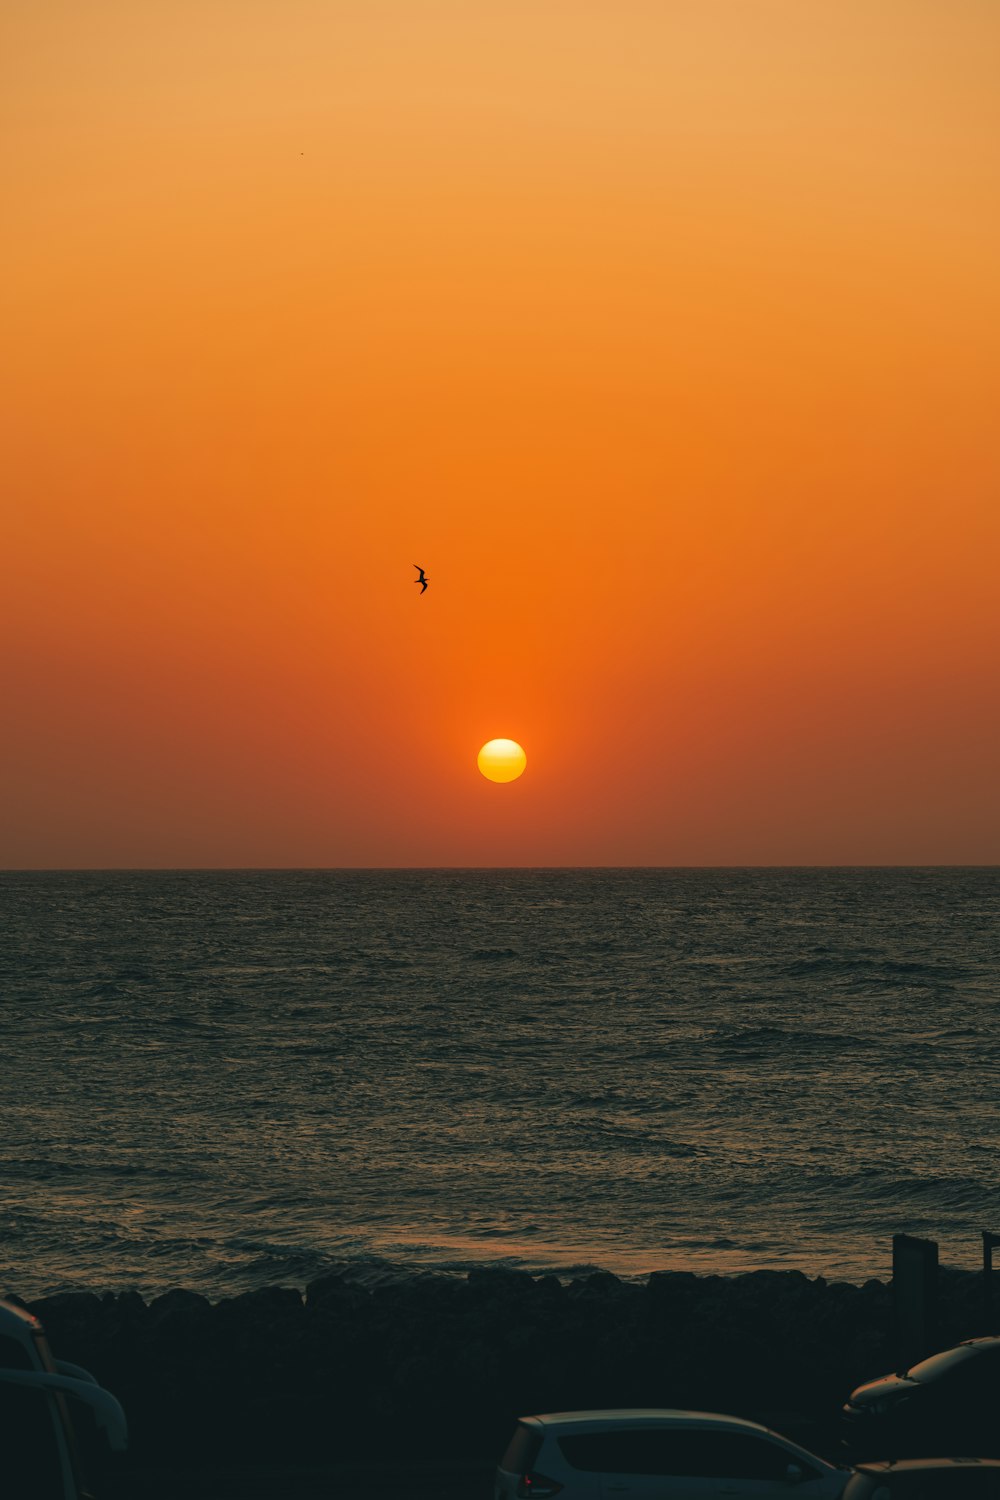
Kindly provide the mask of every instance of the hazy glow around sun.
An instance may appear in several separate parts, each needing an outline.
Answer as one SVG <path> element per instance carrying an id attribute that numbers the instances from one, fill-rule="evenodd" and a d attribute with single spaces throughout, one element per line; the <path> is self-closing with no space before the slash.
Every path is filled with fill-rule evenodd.
<path id="1" fill-rule="evenodd" d="M 510 739 L 498 738 L 490 741 L 481 748 L 478 755 L 478 767 L 483 776 L 495 782 L 508 782 L 516 779 L 522 774 L 526 766 L 526 754 L 518 743 Z"/>

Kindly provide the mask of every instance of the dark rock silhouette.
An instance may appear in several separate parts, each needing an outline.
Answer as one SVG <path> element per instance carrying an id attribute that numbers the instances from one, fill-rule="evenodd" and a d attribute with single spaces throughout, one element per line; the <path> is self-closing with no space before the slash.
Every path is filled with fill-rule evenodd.
<path id="1" fill-rule="evenodd" d="M 383 1459 L 406 1459 L 447 1412 L 451 1459 L 494 1464 L 518 1415 L 537 1411 L 636 1404 L 682 1406 L 724 1411 L 765 1421 L 821 1450 L 830 1449 L 840 1406 L 854 1385 L 893 1368 L 891 1287 L 886 1283 L 832 1284 L 791 1271 L 762 1271 L 731 1278 L 662 1271 L 637 1284 L 600 1272 L 568 1283 L 508 1270 L 481 1269 L 462 1280 L 429 1274 L 368 1289 L 335 1274 L 315 1280 L 304 1292 L 275 1286 L 213 1303 L 195 1293 L 177 1289 L 146 1304 L 135 1292 L 99 1297 L 80 1291 L 34 1301 L 57 1355 L 89 1367 L 124 1404 L 132 1430 L 132 1461 L 152 1464 L 281 1463 L 294 1453 L 297 1463 L 345 1462 L 376 1451 Z M 941 1346 L 982 1333 L 980 1277 L 943 1270 L 940 1291 Z"/>

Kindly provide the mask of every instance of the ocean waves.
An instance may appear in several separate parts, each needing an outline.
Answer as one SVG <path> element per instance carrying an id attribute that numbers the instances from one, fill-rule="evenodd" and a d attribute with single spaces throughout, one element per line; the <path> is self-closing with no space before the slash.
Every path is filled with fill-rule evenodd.
<path id="1" fill-rule="evenodd" d="M 1000 1072 L 1000 874 L 984 871 L 251 872 L 0 876 L 9 939 L 0 954 L 0 1022 L 17 1077 L 0 1144 L 0 1239 L 8 1285 L 34 1296 L 73 1285 L 156 1293 L 180 1284 L 217 1296 L 283 1280 L 294 1285 L 343 1267 L 461 1270 L 487 1263 L 562 1274 L 597 1265 L 631 1277 L 657 1269 L 739 1272 L 769 1265 L 855 1280 L 886 1273 L 891 1232 L 931 1233 L 953 1259 L 974 1263 L 981 1228 L 1000 1229 L 1000 1192 L 990 1165 L 1000 1147 L 995 1101 Z"/>

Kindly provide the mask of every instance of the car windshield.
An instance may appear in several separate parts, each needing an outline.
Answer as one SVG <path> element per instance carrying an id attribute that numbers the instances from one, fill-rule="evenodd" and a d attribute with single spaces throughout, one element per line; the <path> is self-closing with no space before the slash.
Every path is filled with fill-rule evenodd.
<path id="1" fill-rule="evenodd" d="M 947 1351 L 933 1355 L 916 1364 L 905 1372 L 908 1378 L 920 1381 L 934 1380 L 948 1373 L 959 1365 L 975 1357 L 979 1351 L 971 1345 L 962 1345 Z"/>

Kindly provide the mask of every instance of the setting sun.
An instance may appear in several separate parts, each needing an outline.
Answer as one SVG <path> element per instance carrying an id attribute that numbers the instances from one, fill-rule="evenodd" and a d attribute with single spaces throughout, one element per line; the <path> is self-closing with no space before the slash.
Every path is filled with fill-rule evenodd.
<path id="1" fill-rule="evenodd" d="M 483 776 L 495 782 L 509 782 L 521 776 L 526 766 L 526 754 L 518 743 L 510 739 L 498 738 L 490 741 L 482 747 L 478 755 L 478 767 Z"/>

